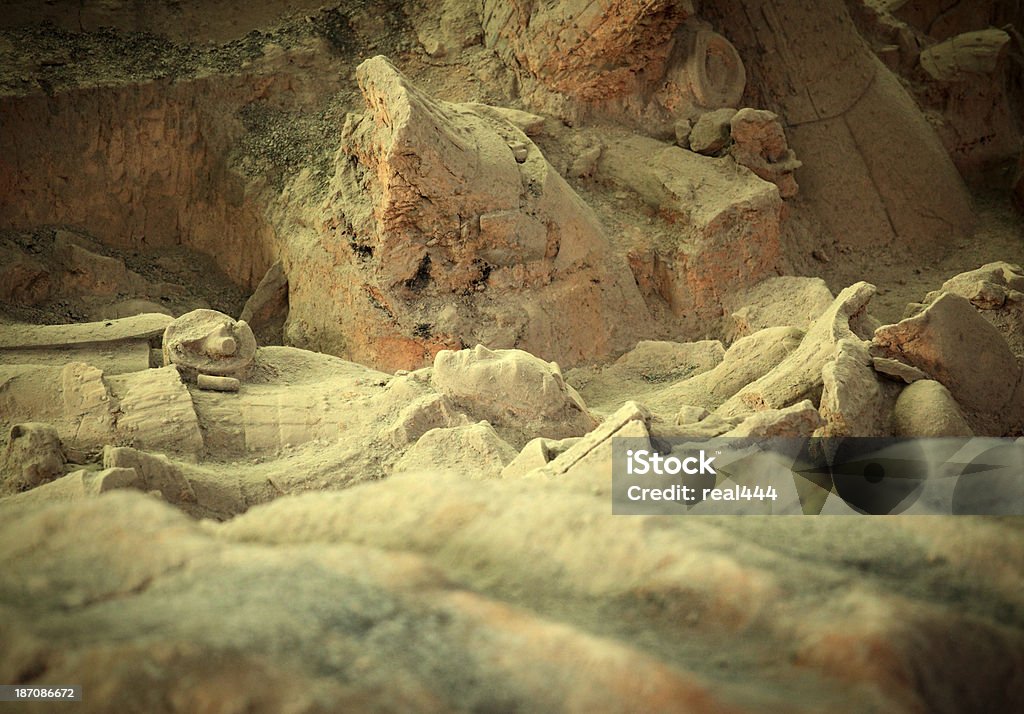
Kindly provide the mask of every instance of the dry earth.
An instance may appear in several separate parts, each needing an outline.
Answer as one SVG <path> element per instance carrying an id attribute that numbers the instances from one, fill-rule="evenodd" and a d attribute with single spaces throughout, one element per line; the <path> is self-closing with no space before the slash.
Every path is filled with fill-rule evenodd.
<path id="1" fill-rule="evenodd" d="M 85 712 L 554 711 L 1003 713 L 1024 710 L 1024 533 L 1020 516 L 612 516 L 611 440 L 725 437 L 991 437 L 1010 447 L 1024 435 L 1024 268 L 1024 178 L 1024 6 L 1014 1 L 670 0 L 448 0 L 375 3 L 13 0 L 0 16 L 0 684 L 82 685 Z M 836 493 L 820 489 L 799 499 L 805 514 L 838 513 Z M 16 710 L 54 711 L 49 701 Z"/>

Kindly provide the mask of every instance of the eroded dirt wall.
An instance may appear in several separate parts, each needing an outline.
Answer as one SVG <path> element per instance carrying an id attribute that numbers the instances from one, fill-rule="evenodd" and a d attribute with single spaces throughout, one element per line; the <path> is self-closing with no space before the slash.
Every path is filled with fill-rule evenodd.
<path id="1" fill-rule="evenodd" d="M 725 0 L 703 5 L 700 12 L 735 44 L 747 68 L 747 103 L 775 110 L 783 118 L 790 142 L 805 166 L 797 176 L 809 202 L 831 232 L 852 248 L 899 248 L 914 255 L 935 254 L 972 230 L 972 205 L 961 177 L 924 115 L 893 73 L 873 55 L 856 28 L 842 0 Z"/>
<path id="2" fill-rule="evenodd" d="M 160 32 L 176 40 L 197 41 L 220 41 L 242 36 L 275 20 L 287 12 L 316 9 L 323 4 L 321 0 L 219 0 L 106 0 L 99 2 L 86 2 L 82 0 L 54 0 L 43 3 L 32 0 L 11 0 L 4 3 L 0 26 L 4 28 L 45 21 L 65 30 L 91 32 L 103 27 L 110 27 L 129 32 Z"/>
<path id="3" fill-rule="evenodd" d="M 185 83 L 152 82 L 115 88 L 97 87 L 77 89 L 50 96 L 7 97 L 3 100 L 0 136 L 0 227 L 22 229 L 48 224 L 65 224 L 88 232 L 113 247 L 145 249 L 181 245 L 215 256 L 227 274 L 238 283 L 251 287 L 264 275 L 274 253 L 274 232 L 263 220 L 259 206 L 247 195 L 243 180 L 228 169 L 226 148 L 231 136 L 230 122 L 222 115 L 217 122 L 208 103 L 219 94 L 229 94 L 225 78 Z"/>

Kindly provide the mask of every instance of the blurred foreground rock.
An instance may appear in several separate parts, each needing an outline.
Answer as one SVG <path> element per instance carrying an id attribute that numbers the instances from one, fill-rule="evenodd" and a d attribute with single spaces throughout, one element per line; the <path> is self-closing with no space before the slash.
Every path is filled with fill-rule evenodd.
<path id="1" fill-rule="evenodd" d="M 1 507 L 0 546 L 6 573 L 0 584 L 1 678 L 39 686 L 75 682 L 84 687 L 83 711 L 179 712 L 240 707 L 256 712 L 541 710 L 550 711 L 775 712 L 969 711 L 979 701 L 1012 712 L 1024 701 L 1017 673 L 1024 664 L 1024 639 L 1019 628 L 1021 551 L 1002 522 L 899 518 L 808 521 L 802 539 L 786 538 L 785 519 L 612 517 L 606 499 L 565 490 L 556 483 L 484 483 L 426 473 L 412 473 L 336 494 L 312 494 L 279 500 L 224 525 L 200 524 L 143 494 L 111 493 L 79 503 Z M 20 704 L 25 712 L 53 711 L 50 703 Z"/>

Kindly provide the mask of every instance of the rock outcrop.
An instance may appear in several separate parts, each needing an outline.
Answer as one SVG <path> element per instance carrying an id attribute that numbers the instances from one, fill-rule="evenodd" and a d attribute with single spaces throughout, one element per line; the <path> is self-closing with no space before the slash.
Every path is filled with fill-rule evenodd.
<path id="1" fill-rule="evenodd" d="M 730 120 L 731 155 L 740 164 L 749 168 L 761 178 L 776 184 L 782 198 L 792 198 L 798 194 L 798 186 L 793 172 L 802 166 L 795 153 L 790 147 L 783 128 L 777 115 L 770 111 L 745 108 L 737 112 Z"/>
<path id="2" fill-rule="evenodd" d="M 957 275 L 943 283 L 940 290 L 925 297 L 926 303 L 930 303 L 943 292 L 953 293 L 969 300 L 983 318 L 995 327 L 1002 335 L 1018 359 L 1024 359 L 1024 270 L 1021 266 L 1004 262 L 988 263 L 977 269 Z"/>
<path id="3" fill-rule="evenodd" d="M 704 100 L 710 108 L 721 107 L 736 95 L 714 96 L 719 77 L 690 71 L 685 58 L 691 56 L 718 56 L 714 48 L 708 48 L 708 37 L 687 37 L 695 46 L 679 60 L 672 56 L 674 47 L 683 45 L 676 38 L 678 27 L 694 13 L 691 3 L 660 0 L 652 3 L 628 0 L 605 3 L 600 6 L 578 0 L 550 5 L 513 3 L 502 0 L 484 1 L 481 14 L 486 47 L 493 48 L 508 66 L 517 68 L 520 79 L 536 96 L 534 102 L 575 114 L 572 101 L 626 112 L 652 112 L 666 120 L 666 103 L 674 109 Z M 639 95 L 660 90 L 667 95 L 670 88 L 675 90 L 675 97 L 656 100 L 645 106 Z M 739 80 L 740 93 L 745 81 Z"/>
<path id="4" fill-rule="evenodd" d="M 852 338 L 845 338 L 838 341 L 835 361 L 826 364 L 822 371 L 822 393 L 819 410 L 826 423 L 820 435 L 827 437 L 872 437 L 889 435 L 893 429 L 889 419 L 899 390 L 891 381 L 882 379 L 874 366 L 869 350 L 870 342 Z"/>
<path id="5" fill-rule="evenodd" d="M 822 279 L 792 276 L 782 276 L 768 279 L 748 289 L 739 291 L 731 297 L 727 306 L 731 311 L 727 332 L 732 339 L 737 339 L 762 329 L 777 326 L 792 326 L 805 330 L 832 304 L 834 297 Z"/>
<path id="6" fill-rule="evenodd" d="M 599 367 L 579 368 L 566 374 L 567 381 L 579 390 L 590 409 L 599 408 L 604 412 L 613 412 L 630 400 L 637 400 L 649 405 L 669 385 L 693 378 L 717 367 L 722 361 L 726 353 L 721 342 L 714 339 L 689 343 L 679 343 L 663 341 L 642 341 L 612 364 Z"/>
<path id="7" fill-rule="evenodd" d="M 726 157 L 706 157 L 638 135 L 607 143 L 597 166 L 602 179 L 632 192 L 652 210 L 670 218 L 679 227 L 676 239 L 669 246 L 652 246 L 631 254 L 632 272 L 651 285 L 673 313 L 697 324 L 720 317 L 728 300 L 727 291 L 743 290 L 779 273 L 784 263 L 780 242 L 783 202 L 776 187 Z M 636 156 L 645 156 L 644 162 L 637 162 Z"/>
<path id="8" fill-rule="evenodd" d="M 37 422 L 28 422 L 14 425 L 7 436 L 7 444 L 0 462 L 0 494 L 16 493 L 33 489 L 62 475 L 64 471 L 65 456 L 58 432 L 51 425 Z"/>
<path id="9" fill-rule="evenodd" d="M 812 324 L 798 346 L 768 373 L 744 387 L 717 409 L 722 416 L 734 416 L 765 409 L 782 409 L 809 397 L 815 403 L 819 401 L 823 384 L 823 369 L 829 363 L 835 360 L 840 342 L 845 339 L 862 340 L 865 332 L 866 308 L 875 291 L 874 285 L 858 283 L 841 292 L 827 311 Z"/>
<path id="10" fill-rule="evenodd" d="M 382 367 L 405 368 L 423 366 L 441 349 L 481 343 L 494 348 L 520 348 L 567 365 L 606 355 L 630 342 L 630 323 L 644 320 L 646 309 L 622 259 L 612 255 L 595 215 L 552 168 L 532 140 L 517 127 L 493 113 L 433 99 L 418 89 L 382 56 L 365 61 L 356 73 L 368 109 L 346 123 L 331 196 L 324 208 L 324 223 L 315 244 L 290 246 L 288 264 L 290 311 L 285 333 L 291 344 L 323 350 Z M 571 315 L 562 308 L 568 300 L 575 306 Z"/>
<path id="11" fill-rule="evenodd" d="M 720 364 L 705 372 L 663 388 L 659 393 L 646 402 L 651 409 L 659 413 L 675 414 L 684 405 L 715 410 L 742 389 L 771 371 L 799 345 L 804 336 L 804 331 L 793 327 L 775 327 L 762 330 L 736 341 L 724 355 Z"/>
<path id="12" fill-rule="evenodd" d="M 696 153 L 711 156 L 719 154 L 731 141 L 730 123 L 737 113 L 735 109 L 723 108 L 701 114 L 695 123 L 689 135 L 689 148 Z"/>
<path id="13" fill-rule="evenodd" d="M 441 351 L 435 359 L 432 382 L 440 392 L 450 398 L 457 407 L 478 418 L 485 419 L 514 435 L 511 440 L 521 446 L 535 436 L 557 439 L 582 435 L 597 425 L 579 394 L 566 383 L 557 364 L 548 363 L 520 350 L 493 351 L 479 345 L 471 350 Z"/>
<path id="14" fill-rule="evenodd" d="M 943 384 L 962 407 L 975 432 L 1000 436 L 1019 426 L 1024 418 L 1024 402 L 1019 401 L 1022 367 L 998 330 L 981 317 L 968 300 L 953 293 L 943 293 L 922 312 L 897 324 L 879 328 L 872 341 L 875 349 L 885 356 L 902 360 L 926 373 L 933 379 Z"/>
<path id="15" fill-rule="evenodd" d="M 936 133 L 898 78 L 875 57 L 862 39 L 843 1 L 793 2 L 786 0 L 730 0 L 701 7 L 701 14 L 728 36 L 748 65 L 748 103 L 778 114 L 789 142 L 804 165 L 800 173 L 801 192 L 828 229 L 854 251 L 900 248 L 909 256 L 938 255 L 949 242 L 963 236 L 973 228 L 973 211 L 964 183 Z"/>
<path id="16" fill-rule="evenodd" d="M 498 478 L 505 468 L 517 457 L 517 451 L 497 433 L 490 423 L 483 421 L 470 425 L 431 429 L 423 434 L 406 452 L 394 467 L 394 474 L 411 471 L 432 471 L 458 473 L 479 480 Z"/>
<path id="17" fill-rule="evenodd" d="M 895 435 L 905 437 L 930 438 L 955 437 L 969 437 L 975 435 L 964 417 L 958 404 L 947 388 L 937 381 L 925 379 L 916 381 L 901 392 L 895 403 L 892 418 L 892 428 Z"/>
<path id="18" fill-rule="evenodd" d="M 875 57 L 858 33 L 847 7 L 839 0 L 820 3 L 759 0 L 751 5 L 734 1 L 699 8 L 699 21 L 689 4 L 617 2 L 598 6 L 581 2 L 547 6 L 490 0 L 481 12 L 486 46 L 493 47 L 519 78 L 528 104 L 571 120 L 596 113 L 643 126 L 653 135 L 673 137 L 679 120 L 693 120 L 708 110 L 739 107 L 741 99 L 777 114 L 805 168 L 801 176 L 805 195 L 824 224 L 858 251 L 896 244 L 905 249 L 937 255 L 946 244 L 971 230 L 974 218 L 966 189 L 939 137 L 896 76 Z M 785 195 L 795 188 L 790 178 L 779 181 Z M 589 58 L 598 56 L 602 70 L 596 77 Z"/>

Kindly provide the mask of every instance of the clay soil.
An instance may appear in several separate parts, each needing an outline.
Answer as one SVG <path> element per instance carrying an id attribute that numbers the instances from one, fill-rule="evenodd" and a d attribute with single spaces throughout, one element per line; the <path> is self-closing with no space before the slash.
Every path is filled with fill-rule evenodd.
<path id="1" fill-rule="evenodd" d="M 498 477 L 528 439 L 506 425 L 469 432 L 483 417 L 446 425 L 463 431 L 477 462 L 444 461 L 446 446 L 389 441 L 409 404 L 437 398 L 426 371 L 439 349 L 463 346 L 440 334 L 432 316 L 399 336 L 396 361 L 387 363 L 350 333 L 333 340 L 276 326 L 243 390 L 245 414 L 286 424 L 264 443 L 249 442 L 231 396 L 191 389 L 205 448 L 185 456 L 160 447 L 196 492 L 189 503 L 123 488 L 96 498 L 0 499 L 0 582 L 0 684 L 84 684 L 88 711 L 352 711 L 1009 712 L 1024 704 L 1024 521 L 1018 517 L 614 517 L 597 477 L 572 484 L 538 472 L 522 480 Z M 560 117 L 529 99 L 521 75 L 481 40 L 439 50 L 432 2 L 228 2 L 90 3 L 17 1 L 0 18 L 0 329 L 107 321 L 155 311 L 173 317 L 206 307 L 237 319 L 269 269 L 293 246 L 319 241 L 347 154 L 340 140 L 349 115 L 368 112 L 355 72 L 363 61 L 382 54 L 425 94 L 448 103 L 474 102 L 536 113 L 543 127 L 530 139 L 599 221 L 614 261 L 643 294 L 645 323 L 628 325 L 632 341 L 562 366 L 567 384 L 582 394 L 596 423 L 705 368 L 694 355 L 613 366 L 641 340 L 735 343 L 734 290 L 715 283 L 723 304 L 699 318 L 680 312 L 636 270 L 637 255 L 672 251 L 680 241 L 681 219 L 605 172 L 573 170 L 580 154 L 638 134 L 670 147 L 675 138 L 609 112 Z M 971 229 L 937 246 L 870 244 L 826 225 L 796 170 L 801 193 L 781 203 L 779 275 L 821 278 L 833 296 L 860 280 L 877 286 L 868 311 L 882 326 L 898 322 L 949 278 L 995 261 L 1024 265 L 1024 216 L 1011 205 L 1018 156 L 1007 155 L 964 172 L 974 215 Z M 53 387 L 40 371 L 23 379 L 50 415 Z M 69 457 L 64 471 L 100 472 L 103 450 Z M 920 76 L 904 72 L 899 81 L 924 105 Z M 880 47 L 872 25 L 857 15 L 867 46 Z M 672 430 L 671 417 L 656 413 L 647 426 Z M 32 406 L 19 395 L 1 403 L 29 413 Z"/>
<path id="2" fill-rule="evenodd" d="M 171 3 L 153 16 L 141 18 L 126 11 L 81 18 L 58 3 L 45 11 L 23 1 L 0 36 L 0 91 L 12 101 L 25 96 L 56 95 L 83 88 L 129 89 L 136 84 L 179 84 L 217 75 L 274 75 L 282 60 L 293 65 L 292 54 L 317 57 L 312 67 L 303 67 L 305 92 L 247 89 L 251 97 L 217 96 L 219 120 L 228 125 L 227 168 L 248 183 L 250 192 L 269 204 L 288 183 L 314 201 L 325 193 L 337 147 L 337 134 L 347 112 L 359 110 L 362 102 L 351 71 L 361 60 L 379 53 L 389 57 L 424 90 L 446 100 L 516 105 L 515 84 L 484 49 L 472 47 L 454 56 L 431 58 L 419 43 L 413 23 L 419 10 L 415 5 L 347 3 L 337 8 L 293 1 L 284 8 L 259 6 L 206 8 L 190 3 Z M 1018 261 L 1023 251 L 1021 220 L 1008 197 L 1015 170 L 1011 160 L 989 165 L 969 183 L 977 218 L 975 230 L 920 261 L 882 251 L 863 251 L 811 221 L 801 221 L 801 198 L 793 201 L 787 248 L 791 274 L 823 277 L 834 294 L 855 280 L 866 280 L 879 287 L 872 310 L 884 323 L 900 319 L 907 303 L 918 301 L 949 277 L 996 260 Z M 121 259 L 130 268 L 156 281 L 180 286 L 175 296 L 155 296 L 155 301 L 177 315 L 190 306 L 207 305 L 234 315 L 260 275 L 241 276 L 218 268 L 225 260 L 214 244 L 196 250 L 179 244 L 150 249 L 125 237 L 109 235 L 102 224 L 28 224 L 23 218 L 3 231 L 2 243 L 48 259 L 54 230 L 67 226 L 96 241 L 99 252 Z M 658 220 L 658 212 L 631 195 L 594 179 L 569 176 L 570 183 L 599 214 L 614 244 L 624 254 L 633 246 L 628 236 L 640 231 L 651 244 L 672 240 L 673 227 Z M 551 120 L 538 141 L 549 161 L 565 169 L 576 149 L 622 135 L 623 128 L 598 122 L 573 129 Z M 75 295 L 59 295 L 32 305 L 17 299 L 0 304 L 4 319 L 49 323 L 89 320 L 89 311 Z M 712 327 L 704 337 L 724 337 Z M 9 137 L 30 144 L 33 137 Z M 118 297 L 137 297 L 125 289 Z"/>

